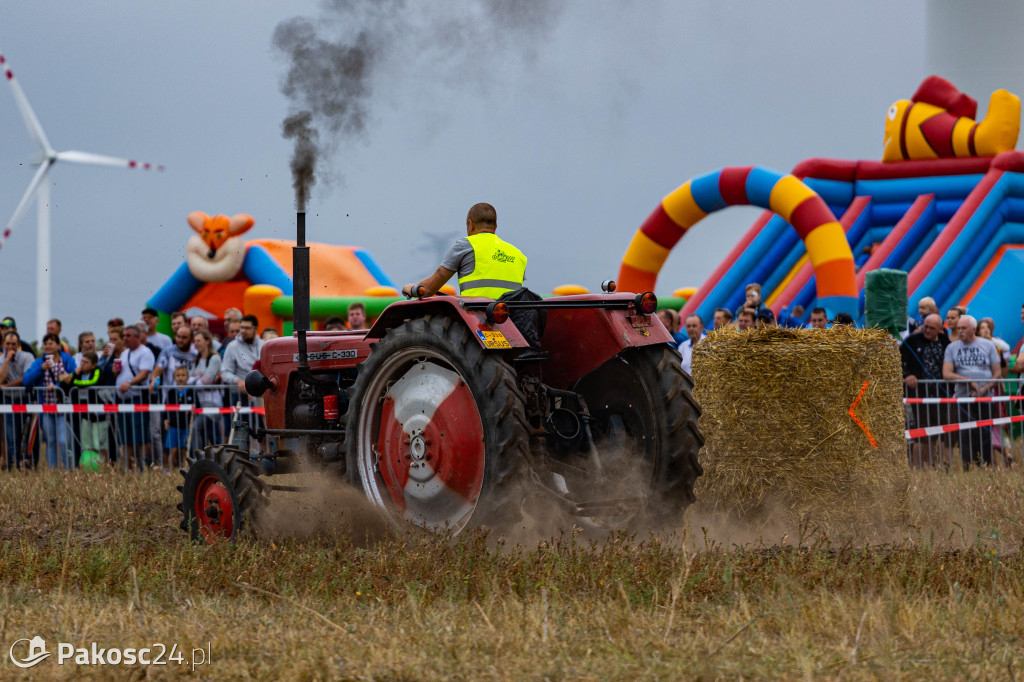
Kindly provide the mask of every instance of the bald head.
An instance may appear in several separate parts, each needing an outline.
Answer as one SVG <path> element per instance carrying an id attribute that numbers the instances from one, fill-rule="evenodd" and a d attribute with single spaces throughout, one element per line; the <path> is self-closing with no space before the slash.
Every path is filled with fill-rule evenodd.
<path id="1" fill-rule="evenodd" d="M 940 315 L 934 313 L 926 316 L 922 323 L 922 332 L 927 340 L 934 341 L 937 339 L 943 328 L 943 322 Z"/>
<path id="2" fill-rule="evenodd" d="M 485 203 L 479 203 L 471 207 L 467 215 L 467 230 L 470 234 L 483 231 L 495 232 L 497 223 L 496 211 L 492 205 Z"/>

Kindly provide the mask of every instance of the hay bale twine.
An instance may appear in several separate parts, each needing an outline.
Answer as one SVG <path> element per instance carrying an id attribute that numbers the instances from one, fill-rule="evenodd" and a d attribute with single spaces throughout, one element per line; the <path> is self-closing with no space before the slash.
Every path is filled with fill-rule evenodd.
<path id="1" fill-rule="evenodd" d="M 698 511 L 723 513 L 744 523 L 768 519 L 785 523 L 810 524 L 835 536 L 889 526 L 904 519 L 909 482 L 900 360 L 896 341 L 882 329 L 860 330 L 841 326 L 823 330 L 768 327 L 744 332 L 730 329 L 711 332 L 694 350 L 692 365 L 696 398 L 702 409 L 699 426 L 706 443 L 699 456 L 705 473 L 697 482 Z M 849 413 L 855 401 L 854 415 L 864 424 L 863 429 Z"/>

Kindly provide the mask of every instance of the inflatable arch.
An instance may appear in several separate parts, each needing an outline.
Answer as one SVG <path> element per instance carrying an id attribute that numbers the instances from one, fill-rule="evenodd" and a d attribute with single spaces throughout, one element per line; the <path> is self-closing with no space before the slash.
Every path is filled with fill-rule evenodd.
<path id="1" fill-rule="evenodd" d="M 793 175 L 784 175 L 764 167 L 727 167 L 690 180 L 665 197 L 635 234 L 622 260 L 618 282 L 618 290 L 640 292 L 654 289 L 657 276 L 672 248 L 687 230 L 710 213 L 732 205 L 755 205 L 775 212 L 794 227 L 803 241 L 815 273 L 818 304 L 834 312 L 848 312 L 856 318 L 859 312 L 854 259 L 844 231 L 824 201 L 809 187 Z"/>

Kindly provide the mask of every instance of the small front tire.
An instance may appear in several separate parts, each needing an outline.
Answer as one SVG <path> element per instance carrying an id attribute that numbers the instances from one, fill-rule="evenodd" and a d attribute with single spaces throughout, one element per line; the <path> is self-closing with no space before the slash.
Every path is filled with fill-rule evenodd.
<path id="1" fill-rule="evenodd" d="M 225 445 L 213 445 L 195 453 L 194 457 L 189 459 L 189 467 L 180 471 L 185 481 L 177 489 L 183 494 L 179 509 L 183 514 L 181 528 L 187 532 L 193 542 L 212 544 L 224 541 L 235 542 L 244 529 L 252 527 L 267 503 L 262 484 L 258 479 L 255 467 L 248 460 L 247 453 Z"/>

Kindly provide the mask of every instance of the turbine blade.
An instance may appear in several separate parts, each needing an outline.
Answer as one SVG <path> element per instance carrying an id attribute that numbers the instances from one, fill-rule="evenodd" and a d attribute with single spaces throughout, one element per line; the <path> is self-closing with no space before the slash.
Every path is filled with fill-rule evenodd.
<path id="1" fill-rule="evenodd" d="M 38 144 L 46 155 L 52 155 L 53 151 L 41 126 L 19 83 L 15 77 L 4 55 L 0 51 L 0 67 L 11 86 L 15 99 L 32 139 Z"/>
<path id="2" fill-rule="evenodd" d="M 137 168 L 145 170 L 157 169 L 161 171 L 165 168 L 161 165 L 156 166 L 149 163 L 130 160 L 74 150 L 61 152 L 56 154 L 56 159 L 60 161 L 65 161 L 74 163 L 104 165 L 118 167 Z"/>
<path id="3" fill-rule="evenodd" d="M 0 247 L 1 249 L 11 235 L 13 229 L 26 212 L 35 193 L 41 183 L 45 180 L 49 170 L 52 165 L 51 161 L 46 161 L 41 164 L 12 216 L 8 222 L 6 227 L 0 235 Z"/>

